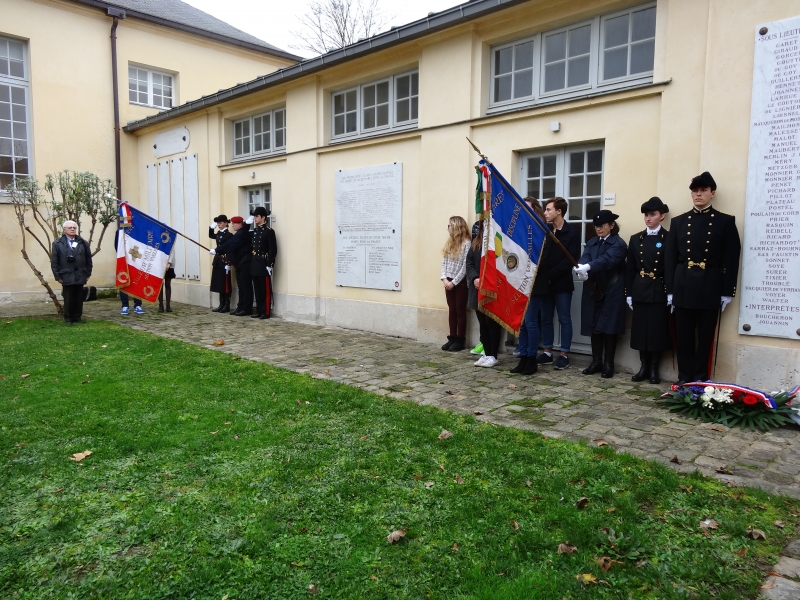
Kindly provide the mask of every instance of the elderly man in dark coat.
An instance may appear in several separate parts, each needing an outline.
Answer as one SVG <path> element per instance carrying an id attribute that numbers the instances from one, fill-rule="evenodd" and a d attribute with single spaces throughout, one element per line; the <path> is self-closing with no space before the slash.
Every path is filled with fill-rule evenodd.
<path id="1" fill-rule="evenodd" d="M 65 324 L 82 323 L 83 287 L 91 276 L 93 267 L 91 251 L 88 243 L 77 234 L 77 225 L 74 221 L 68 220 L 63 223 L 62 228 L 64 235 L 53 242 L 51 250 L 51 269 L 56 281 L 62 285 L 62 294 L 64 301 L 63 311 Z"/>
<path id="2" fill-rule="evenodd" d="M 614 360 L 618 336 L 625 333 L 625 262 L 627 251 L 627 245 L 619 235 L 619 228 L 616 223 L 617 215 L 608 210 L 601 210 L 593 219 L 596 236 L 588 241 L 578 265 L 574 269 L 579 279 L 592 283 L 597 290 L 602 293 L 602 298 L 598 299 L 589 285 L 583 286 L 581 309 L 581 335 L 591 336 L 592 362 L 582 373 L 589 375 L 602 371 L 602 378 L 611 378 L 614 374 Z"/>

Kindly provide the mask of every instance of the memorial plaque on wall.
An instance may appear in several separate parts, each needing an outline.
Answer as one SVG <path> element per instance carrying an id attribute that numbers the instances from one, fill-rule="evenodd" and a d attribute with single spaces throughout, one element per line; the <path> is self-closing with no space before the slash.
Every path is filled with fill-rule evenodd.
<path id="1" fill-rule="evenodd" d="M 739 329 L 740 334 L 800 339 L 800 193 L 800 50 L 800 16 L 761 25 L 756 30 L 748 169 Z"/>
<path id="2" fill-rule="evenodd" d="M 399 291 L 401 287 L 401 232 L 402 210 L 402 163 L 337 171 L 335 183 L 335 241 L 336 264 L 335 285 L 340 286 L 371 288 Z"/>

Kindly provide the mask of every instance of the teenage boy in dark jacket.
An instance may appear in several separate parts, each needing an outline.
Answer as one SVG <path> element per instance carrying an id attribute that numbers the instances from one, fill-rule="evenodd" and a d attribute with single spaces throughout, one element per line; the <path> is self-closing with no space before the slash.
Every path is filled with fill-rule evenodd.
<path id="1" fill-rule="evenodd" d="M 539 364 L 554 362 L 552 352 L 554 341 L 554 330 L 553 321 L 554 311 L 558 310 L 558 319 L 561 327 L 560 354 L 555 360 L 554 369 L 564 369 L 570 367 L 568 354 L 571 345 L 573 330 L 571 315 L 571 305 L 574 288 L 572 271 L 573 263 L 557 246 L 552 251 L 556 257 L 549 270 L 548 292 L 541 296 L 540 310 L 544 352 L 536 358 Z M 580 237 L 577 229 L 564 220 L 569 206 L 563 197 L 555 197 L 546 201 L 544 213 L 547 221 L 553 228 L 554 235 L 576 262 L 580 255 Z"/>

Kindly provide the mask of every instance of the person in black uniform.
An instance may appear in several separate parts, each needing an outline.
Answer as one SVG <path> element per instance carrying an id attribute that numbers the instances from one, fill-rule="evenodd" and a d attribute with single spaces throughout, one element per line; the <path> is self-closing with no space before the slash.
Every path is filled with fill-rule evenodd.
<path id="1" fill-rule="evenodd" d="M 717 319 L 735 294 L 739 268 L 741 244 L 734 216 L 717 211 L 711 204 L 718 186 L 708 171 L 691 179 L 690 187 L 694 208 L 688 212 L 673 218 L 667 240 L 665 280 L 668 304 L 674 307 L 677 343 L 678 383 L 682 384 L 688 381 L 704 381 L 708 379 Z"/>
<path id="2" fill-rule="evenodd" d="M 272 271 L 277 253 L 277 245 L 275 233 L 267 224 L 269 214 L 264 207 L 257 207 L 253 212 L 255 227 L 252 232 L 251 270 L 256 304 L 256 313 L 251 318 L 269 319 L 271 315 L 271 304 L 272 296 L 271 287 Z"/>
<path id="3" fill-rule="evenodd" d="M 232 237 L 218 246 L 216 252 L 225 255 L 236 270 L 236 276 L 239 293 L 239 299 L 236 309 L 230 313 L 235 316 L 248 316 L 252 314 L 253 294 L 253 286 L 251 272 L 251 266 L 252 252 L 250 228 L 255 219 L 251 216 L 245 221 L 241 216 L 235 216 L 230 220 L 234 233 Z M 213 254 L 215 250 L 209 251 Z"/>
<path id="4" fill-rule="evenodd" d="M 582 372 L 587 375 L 602 372 L 602 378 L 611 378 L 614 374 L 614 360 L 618 336 L 625 333 L 625 261 L 628 247 L 619 235 L 619 228 L 615 220 L 619 217 L 608 210 L 600 210 L 593 219 L 596 236 L 588 241 L 578 265 L 574 270 L 579 279 L 592 283 L 604 296 L 598 301 L 589 285 L 583 285 L 581 308 L 581 335 L 591 336 L 592 362 Z"/>
<path id="5" fill-rule="evenodd" d="M 213 258 L 210 291 L 218 293 L 220 302 L 217 308 L 212 309 L 213 312 L 228 312 L 230 309 L 230 303 L 231 287 L 230 268 L 222 254 L 216 254 Z M 227 216 L 223 214 L 215 218 L 213 223 L 209 226 L 209 238 L 215 239 L 218 247 L 233 236 L 228 230 L 228 220 Z M 216 234 L 214 227 L 218 228 Z"/>
<path id="6" fill-rule="evenodd" d="M 646 229 L 630 237 L 628 248 L 625 285 L 627 305 L 633 310 L 630 345 L 634 349 L 639 350 L 641 365 L 640 370 L 631 377 L 631 381 L 642 381 L 647 378 L 651 384 L 660 384 L 659 368 L 661 353 L 671 347 L 669 327 L 669 312 L 664 277 L 664 266 L 665 248 L 668 231 L 661 225 L 670 208 L 657 197 L 653 197 L 641 205 L 641 211 L 644 215 Z"/>

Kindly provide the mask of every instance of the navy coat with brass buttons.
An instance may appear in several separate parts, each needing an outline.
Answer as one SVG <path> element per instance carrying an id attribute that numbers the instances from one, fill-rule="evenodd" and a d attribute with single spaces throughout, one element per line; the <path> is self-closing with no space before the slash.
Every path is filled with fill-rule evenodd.
<path id="1" fill-rule="evenodd" d="M 230 293 L 231 289 L 230 274 L 225 272 L 226 260 L 222 253 L 217 253 L 212 262 L 212 271 L 210 285 L 210 291 L 218 293 Z M 215 231 L 214 228 L 209 228 L 209 238 L 216 240 L 217 248 L 233 237 L 233 235 L 228 228 L 224 231 Z"/>
<path id="2" fill-rule="evenodd" d="M 267 267 L 273 267 L 277 253 L 277 245 L 275 233 L 265 222 L 264 224 L 255 226 L 252 231 L 251 270 L 252 276 L 267 277 Z"/>
<path id="3" fill-rule="evenodd" d="M 721 296 L 735 296 L 740 261 L 741 243 L 734 216 L 720 212 L 710 206 L 702 210 L 693 209 L 672 219 L 666 247 L 665 270 L 666 293 L 673 294 L 673 304 L 677 307 L 698 310 L 713 310 L 719 308 Z"/>
<path id="4" fill-rule="evenodd" d="M 669 314 L 664 276 L 665 268 L 666 241 L 669 232 L 662 226 L 656 235 L 651 235 L 645 230 L 630 237 L 626 266 L 626 296 L 632 298 L 633 308 L 630 345 L 633 349 L 649 352 L 659 352 L 671 348 L 671 337 L 669 327 Z"/>

